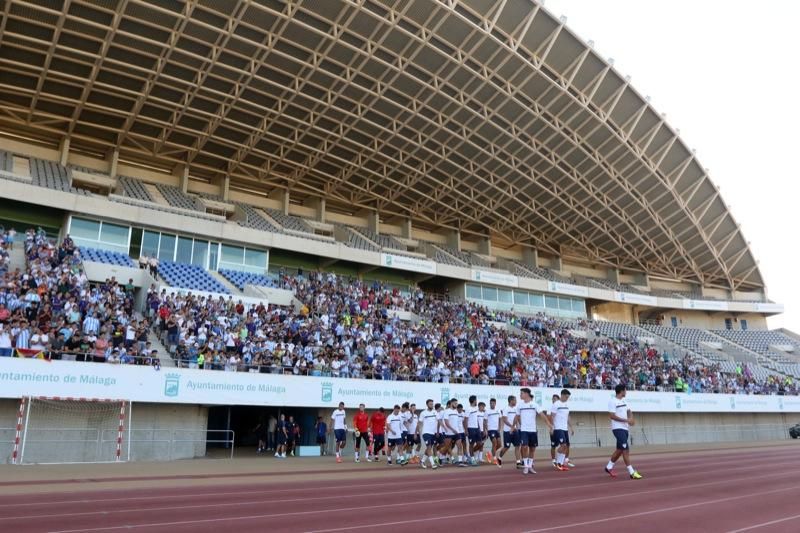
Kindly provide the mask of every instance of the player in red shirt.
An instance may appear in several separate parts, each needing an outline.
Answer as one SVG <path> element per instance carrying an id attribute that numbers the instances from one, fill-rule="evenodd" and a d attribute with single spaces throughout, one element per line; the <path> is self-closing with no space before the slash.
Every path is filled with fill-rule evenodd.
<path id="1" fill-rule="evenodd" d="M 359 455 L 361 442 L 364 442 L 365 448 L 363 456 L 367 459 L 368 463 L 372 461 L 369 455 L 370 440 L 369 435 L 369 418 L 365 410 L 365 406 L 363 403 L 359 405 L 359 411 L 354 417 L 353 422 L 353 426 L 355 429 L 355 462 L 360 462 L 360 459 Z"/>
<path id="2" fill-rule="evenodd" d="M 384 451 L 385 443 L 385 427 L 386 419 L 385 410 L 382 406 L 378 411 L 372 414 L 369 423 L 372 436 L 373 460 L 378 461 L 378 455 L 379 451 Z"/>

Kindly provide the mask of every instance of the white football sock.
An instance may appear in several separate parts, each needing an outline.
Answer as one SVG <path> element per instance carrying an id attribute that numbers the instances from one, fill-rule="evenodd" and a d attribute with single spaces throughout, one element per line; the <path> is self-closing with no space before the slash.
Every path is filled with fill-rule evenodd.
<path id="1" fill-rule="evenodd" d="M 613 469 L 615 463 L 611 461 L 609 461 L 606 467 L 609 470 Z"/>
<path id="2" fill-rule="evenodd" d="M 629 465 L 627 468 L 629 474 L 632 475 L 635 473 L 635 468 L 634 470 L 633 466 Z"/>

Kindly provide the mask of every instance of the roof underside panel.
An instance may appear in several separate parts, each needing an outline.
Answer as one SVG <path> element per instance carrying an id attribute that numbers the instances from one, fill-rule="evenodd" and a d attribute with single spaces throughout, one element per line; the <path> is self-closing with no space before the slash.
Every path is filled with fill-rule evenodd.
<path id="1" fill-rule="evenodd" d="M 234 188 L 271 190 L 276 187 L 323 196 L 340 209 L 378 208 L 384 216 L 401 215 L 427 227 L 458 228 L 467 233 L 501 235 L 508 245 L 527 243 L 553 255 L 572 250 L 599 264 L 732 289 L 764 286 L 754 257 L 712 181 L 676 133 L 620 75 L 552 15 L 530 0 L 382 0 L 350 1 L 206 0 L 183 3 L 130 0 L 43 2 L 5 1 L 0 32 L 0 126 L 44 138 L 70 137 L 72 147 L 103 153 L 116 146 L 124 157 L 166 167 L 188 163 L 191 174 L 205 181 L 228 175 Z"/>

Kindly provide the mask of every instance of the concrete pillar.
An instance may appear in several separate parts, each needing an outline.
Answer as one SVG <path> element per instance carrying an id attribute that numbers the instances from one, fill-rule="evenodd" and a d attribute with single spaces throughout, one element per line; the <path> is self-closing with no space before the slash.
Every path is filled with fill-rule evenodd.
<path id="1" fill-rule="evenodd" d="M 492 247 L 491 240 L 490 236 L 486 236 L 481 238 L 478 244 L 478 252 L 483 255 L 492 256 Z"/>
<path id="2" fill-rule="evenodd" d="M 447 231 L 446 235 L 446 243 L 449 247 L 461 251 L 460 231 L 456 229 Z"/>
<path id="3" fill-rule="evenodd" d="M 615 268 L 609 268 L 607 271 L 607 279 L 615 283 L 620 283 L 620 273 L 619 269 Z"/>
<path id="4" fill-rule="evenodd" d="M 538 268 L 539 266 L 538 250 L 536 248 L 529 246 L 523 246 L 522 251 L 522 263 L 527 266 Z"/>
<path id="5" fill-rule="evenodd" d="M 221 196 L 226 203 L 229 199 L 230 193 L 230 175 L 225 175 L 221 183 Z"/>
<path id="6" fill-rule="evenodd" d="M 68 137 L 63 137 L 60 143 L 59 147 L 60 157 L 59 162 L 62 166 L 66 166 L 68 162 L 68 158 L 70 145 L 70 137 L 66 136 Z"/>
<path id="7" fill-rule="evenodd" d="M 401 229 L 401 237 L 408 239 L 413 239 L 412 235 L 413 229 L 412 222 L 410 218 L 406 218 L 402 220 L 400 225 Z"/>
<path id="8" fill-rule="evenodd" d="M 289 214 L 290 195 L 289 191 L 284 189 L 276 188 L 271 191 L 268 196 L 269 198 L 274 200 L 278 200 L 281 204 L 279 208 L 285 215 Z"/>
<path id="9" fill-rule="evenodd" d="M 304 203 L 305 206 L 310 207 L 314 210 L 314 220 L 322 223 L 326 222 L 326 198 L 309 197 Z"/>
<path id="10" fill-rule="evenodd" d="M 377 211 L 370 210 L 367 214 L 367 225 L 369 230 L 375 233 L 380 233 L 380 219 L 379 215 Z"/>
<path id="11" fill-rule="evenodd" d="M 173 171 L 173 175 L 179 178 L 179 187 L 183 193 L 188 193 L 189 171 L 188 165 L 183 164 L 177 165 Z"/>
<path id="12" fill-rule="evenodd" d="M 109 157 L 109 175 L 112 179 L 117 177 L 119 154 L 119 150 L 116 148 L 110 152 Z"/>

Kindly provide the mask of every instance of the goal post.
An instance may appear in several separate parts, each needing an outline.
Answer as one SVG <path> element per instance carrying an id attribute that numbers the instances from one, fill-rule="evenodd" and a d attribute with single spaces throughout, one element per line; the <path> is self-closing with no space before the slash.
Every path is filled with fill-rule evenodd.
<path id="1" fill-rule="evenodd" d="M 111 399 L 45 397 L 21 398 L 13 458 L 15 464 L 103 463 L 125 461 L 129 459 L 130 448 L 129 423 L 132 403 L 128 400 Z"/>

